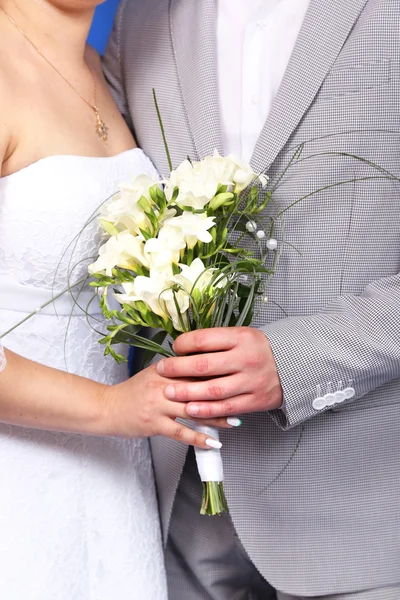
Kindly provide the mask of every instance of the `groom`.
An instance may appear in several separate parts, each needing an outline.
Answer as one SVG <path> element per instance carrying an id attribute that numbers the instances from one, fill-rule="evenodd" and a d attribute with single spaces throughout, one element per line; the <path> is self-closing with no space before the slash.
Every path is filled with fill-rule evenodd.
<path id="1" fill-rule="evenodd" d="M 200 158 L 215 151 L 235 153 L 251 162 L 255 170 L 274 176 L 283 171 L 298 144 L 305 142 L 303 153 L 275 191 L 273 214 L 310 192 L 322 189 L 285 213 L 285 234 L 279 226 L 274 235 L 285 250 L 254 328 L 208 331 L 182 335 L 174 347 L 179 354 L 204 353 L 201 360 L 192 356 L 161 361 L 159 371 L 178 381 L 164 392 L 172 399 L 186 402 L 189 416 L 240 415 L 244 425 L 221 434 L 230 517 L 212 518 L 199 516 L 200 490 L 191 452 L 168 440 L 154 438 L 152 445 L 166 550 L 171 600 L 237 600 L 270 598 L 272 584 L 281 600 L 318 597 L 340 600 L 400 600 L 400 188 L 365 161 L 374 162 L 400 175 L 400 4 L 393 0 L 127 0 L 121 4 L 105 62 L 106 72 L 117 101 L 139 143 L 163 175 L 169 172 L 152 100 L 152 88 L 156 89 L 174 166 L 187 157 Z"/>

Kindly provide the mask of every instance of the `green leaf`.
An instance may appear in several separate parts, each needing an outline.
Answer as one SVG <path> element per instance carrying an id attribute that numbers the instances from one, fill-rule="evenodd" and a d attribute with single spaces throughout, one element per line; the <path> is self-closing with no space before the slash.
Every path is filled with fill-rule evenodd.
<path id="1" fill-rule="evenodd" d="M 159 344 L 148 339 L 137 335 L 132 335 L 134 336 L 130 336 L 130 345 L 139 348 L 146 350 L 150 350 L 155 352 L 155 354 L 159 354 L 166 357 L 175 356 L 165 348 Z"/>
<path id="2" fill-rule="evenodd" d="M 150 221 L 153 228 L 152 237 L 156 237 L 156 234 L 158 230 L 158 221 L 153 211 L 149 211 L 151 212 L 145 212 L 145 214 L 148 218 Z"/>
<path id="3" fill-rule="evenodd" d="M 126 324 L 131 325 L 135 325 L 135 321 L 131 320 L 133 319 L 129 317 L 125 314 L 119 311 L 116 310 L 111 312 L 114 318 Z"/>
<path id="4" fill-rule="evenodd" d="M 167 335 L 167 331 L 160 331 L 155 334 L 151 339 L 151 341 L 157 344 L 162 345 Z M 143 356 L 142 367 L 143 368 L 144 368 L 149 364 L 156 354 L 153 350 L 146 350 Z"/>
<path id="5" fill-rule="evenodd" d="M 247 214 L 249 213 L 251 214 L 256 207 L 257 207 L 259 198 L 259 191 L 257 186 L 253 186 L 249 191 L 249 192 L 246 199 L 246 204 L 244 212 Z"/>
<path id="6" fill-rule="evenodd" d="M 111 236 L 117 236 L 120 232 L 112 223 L 102 219 L 99 219 L 100 226 Z"/>
<path id="7" fill-rule="evenodd" d="M 156 195 L 160 204 L 166 205 L 167 201 L 165 194 L 160 188 L 158 184 L 156 187 Z"/>
<path id="8" fill-rule="evenodd" d="M 92 275 L 94 278 L 100 280 L 100 279 L 104 282 L 114 283 L 114 279 L 113 278 L 101 273 L 96 273 Z"/>
<path id="9" fill-rule="evenodd" d="M 145 212 L 151 212 L 151 206 L 149 202 L 146 197 L 142 195 L 137 203 L 141 209 Z"/>
<path id="10" fill-rule="evenodd" d="M 100 308 L 102 312 L 102 313 L 106 319 L 110 319 L 111 317 L 111 312 L 108 307 L 106 303 L 106 299 L 105 296 L 101 296 L 100 301 Z"/>
<path id="11" fill-rule="evenodd" d="M 152 236 L 151 233 L 146 230 L 144 230 L 140 228 L 140 231 L 142 235 L 146 241 L 150 239 L 151 239 Z"/>
<path id="12" fill-rule="evenodd" d="M 196 212 L 194 208 L 189 206 L 185 206 L 180 204 L 178 205 L 183 211 L 188 212 L 192 212 L 192 213 Z"/>
<path id="13" fill-rule="evenodd" d="M 158 205 L 157 194 L 156 195 L 156 190 L 158 187 L 158 185 L 155 185 L 149 188 L 149 193 L 151 198 L 154 203 Z"/>
<path id="14" fill-rule="evenodd" d="M 176 263 L 172 263 L 172 269 L 173 275 L 177 275 L 180 274 L 180 268 Z"/>
<path id="15" fill-rule="evenodd" d="M 120 364 L 123 362 L 127 363 L 128 361 L 125 357 L 119 354 L 117 354 L 113 348 L 109 347 L 109 353 L 119 365 Z"/>
<path id="16" fill-rule="evenodd" d="M 217 210 L 222 206 L 228 201 L 233 199 L 234 198 L 234 194 L 229 192 L 224 192 L 226 193 L 221 193 L 216 196 L 211 200 L 209 204 L 209 208 L 212 210 Z"/>

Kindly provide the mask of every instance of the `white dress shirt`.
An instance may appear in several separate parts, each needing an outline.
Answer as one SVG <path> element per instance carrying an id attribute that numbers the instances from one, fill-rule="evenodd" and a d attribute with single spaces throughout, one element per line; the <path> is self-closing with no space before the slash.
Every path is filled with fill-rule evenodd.
<path id="1" fill-rule="evenodd" d="M 224 154 L 232 153 L 246 160 L 250 160 L 255 146 L 269 113 L 271 105 L 281 83 L 310 2 L 310 0 L 218 0 L 217 45 L 218 82 Z"/>

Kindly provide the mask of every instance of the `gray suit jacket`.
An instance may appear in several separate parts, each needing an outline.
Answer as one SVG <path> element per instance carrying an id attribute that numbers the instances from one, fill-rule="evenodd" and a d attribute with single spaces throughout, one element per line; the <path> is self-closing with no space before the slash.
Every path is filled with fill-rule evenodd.
<path id="1" fill-rule="evenodd" d="M 222 434 L 227 494 L 234 525 L 251 559 L 269 582 L 282 591 L 305 595 L 321 595 L 400 583 L 400 266 L 400 186 L 380 178 L 329 188 L 299 204 L 285 215 L 286 239 L 301 250 L 301 256 L 288 245 L 268 293 L 270 302 L 264 306 L 255 325 L 265 330 L 274 352 L 284 392 L 286 410 L 268 414 L 245 415 L 242 428 Z M 302 159 L 275 193 L 276 206 L 286 207 L 303 193 L 343 180 L 379 174 L 353 159 L 320 154 L 343 150 L 377 162 L 399 175 L 400 171 L 400 5 L 398 0 L 312 0 L 279 92 L 253 154 L 254 169 L 279 173 L 296 145 L 307 141 Z M 162 174 L 167 172 L 167 164 L 152 99 L 152 87 L 156 90 L 175 166 L 188 155 L 199 158 L 218 148 L 222 153 L 216 74 L 214 0 L 124 0 L 119 11 L 105 62 L 106 73 L 118 104 L 134 132 L 139 145 L 148 153 Z M 170 440 L 156 439 L 152 442 L 163 529 L 166 537 L 176 488 L 185 459 L 186 449 Z M 347 400 L 338 392 L 350 388 Z"/>

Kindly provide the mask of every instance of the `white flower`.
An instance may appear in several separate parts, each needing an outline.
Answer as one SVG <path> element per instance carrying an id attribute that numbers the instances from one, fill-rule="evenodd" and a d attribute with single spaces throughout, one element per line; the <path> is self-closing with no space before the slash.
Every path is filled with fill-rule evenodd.
<path id="1" fill-rule="evenodd" d="M 161 296 L 166 308 L 166 310 L 173 323 L 174 327 L 177 331 L 183 331 L 187 330 L 188 320 L 187 312 L 189 308 L 190 300 L 188 295 L 184 290 L 173 291 L 171 288 L 163 292 Z M 179 305 L 177 309 L 176 303 Z"/>
<path id="2" fill-rule="evenodd" d="M 206 205 L 216 194 L 219 182 L 215 178 L 212 172 L 202 168 L 202 163 L 185 160 L 179 166 L 176 170 L 172 171 L 169 178 L 166 182 L 165 189 L 165 193 L 168 201 L 171 201 L 175 187 L 179 187 L 179 194 L 176 203 L 181 206 L 190 207 L 196 210 L 202 210 Z"/>
<path id="3" fill-rule="evenodd" d="M 157 269 L 163 269 L 172 265 L 173 263 L 178 264 L 180 257 L 180 251 L 187 247 L 182 234 L 182 232 L 177 228 L 166 225 L 160 230 L 157 238 L 152 238 L 146 241 L 144 249 L 146 253 L 151 254 L 150 259 L 153 266 Z"/>
<path id="4" fill-rule="evenodd" d="M 116 294 L 115 297 L 121 304 L 126 304 L 134 306 L 135 302 L 142 301 L 146 303 L 152 312 L 164 318 L 167 317 L 164 304 L 160 299 L 160 294 L 165 290 L 169 288 L 171 284 L 169 279 L 166 273 L 150 270 L 150 277 L 142 276 L 137 276 L 133 282 L 123 283 L 124 294 Z"/>
<path id="5" fill-rule="evenodd" d="M 112 236 L 107 242 L 100 247 L 98 259 L 92 264 L 88 268 L 90 274 L 105 272 L 106 276 L 112 276 L 112 268 L 117 267 L 134 270 L 137 264 L 149 267 L 149 262 L 144 253 L 144 242 L 140 237 L 134 236 L 125 230 L 116 236 Z"/>
<path id="6" fill-rule="evenodd" d="M 184 211 L 182 215 L 168 220 L 165 225 L 171 228 L 177 228 L 181 233 L 189 248 L 193 248 L 199 240 L 206 243 L 212 242 L 212 237 L 209 231 L 215 224 L 215 217 L 207 217 L 207 213 L 197 213 L 197 214 L 186 211 Z"/>
<path id="7" fill-rule="evenodd" d="M 206 157 L 203 162 L 211 168 L 213 169 L 215 176 L 221 185 L 227 185 L 229 190 L 233 186 L 233 191 L 239 193 L 245 189 L 253 180 L 257 179 L 261 182 L 263 186 L 267 183 L 268 177 L 256 174 L 248 162 L 240 160 L 232 154 L 222 158 L 216 150 L 213 156 Z"/>
<path id="8" fill-rule="evenodd" d="M 179 193 L 176 203 L 183 207 L 187 206 L 197 210 L 202 210 L 215 196 L 220 185 L 226 186 L 228 191 L 239 193 L 245 189 L 253 180 L 258 179 L 264 186 L 268 180 L 266 176 L 256 174 L 247 162 L 238 160 L 233 154 L 222 158 L 216 150 L 213 156 L 207 156 L 203 160 L 191 162 L 186 160 L 175 170 L 171 172 L 170 178 L 166 180 L 165 191 L 167 199 L 171 201 L 175 187 L 179 188 Z"/>
<path id="9" fill-rule="evenodd" d="M 120 230 L 127 229 L 136 233 L 140 233 L 140 229 L 147 229 L 150 223 L 143 209 L 138 203 L 143 196 L 151 206 L 153 203 L 150 196 L 150 188 L 160 182 L 145 175 L 141 175 L 133 179 L 132 183 L 124 183 L 120 185 L 120 191 L 108 202 L 102 207 L 101 220 L 111 223 Z"/>
<path id="10" fill-rule="evenodd" d="M 162 272 L 151 269 L 149 277 L 137 276 L 133 282 L 123 283 L 124 294 L 116 294 L 115 297 L 121 304 L 127 304 L 134 307 L 136 301 L 141 301 L 145 302 L 151 311 L 164 319 L 170 317 L 176 330 L 180 331 L 184 331 L 188 323 L 187 311 L 189 307 L 189 296 L 182 290 L 174 291 L 170 288 L 173 284 L 171 272 Z M 179 315 L 181 315 L 185 328 L 182 325 Z M 178 309 L 175 303 L 175 299 L 178 305 Z"/>
<path id="11" fill-rule="evenodd" d="M 180 275 L 176 275 L 171 279 L 181 285 L 191 294 L 196 288 L 201 292 L 209 285 L 215 274 L 216 268 L 206 268 L 204 264 L 200 258 L 196 258 L 191 264 L 190 266 L 183 264 L 179 264 L 181 271 Z M 214 287 L 218 288 L 226 286 L 226 277 L 218 277 L 214 286 Z"/>

